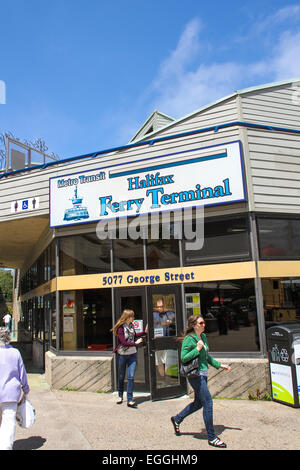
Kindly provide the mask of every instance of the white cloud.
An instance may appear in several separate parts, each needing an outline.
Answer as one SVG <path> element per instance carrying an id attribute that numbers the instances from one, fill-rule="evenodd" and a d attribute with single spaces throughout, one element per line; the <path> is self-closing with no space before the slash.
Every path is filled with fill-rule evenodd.
<path id="1" fill-rule="evenodd" d="M 274 29 L 277 35 L 275 45 L 272 49 L 268 49 L 268 53 L 263 60 L 259 60 L 249 63 L 242 63 L 238 61 L 206 63 L 201 59 L 201 34 L 202 26 L 199 20 L 194 20 L 188 23 L 179 40 L 176 48 L 162 64 L 159 72 L 150 89 L 150 95 L 155 96 L 153 109 L 156 108 L 176 118 L 196 110 L 202 106 L 223 97 L 241 88 L 279 80 L 286 80 L 300 77 L 300 27 L 292 30 Z M 266 18 L 262 25 L 278 24 L 294 17 L 294 19 L 300 17 L 300 5 L 281 9 Z"/>
<path id="2" fill-rule="evenodd" d="M 271 66 L 276 80 L 283 80 L 281 79 L 300 77 L 300 31 L 295 33 L 287 32 L 283 33 L 280 39 L 279 44 L 275 49 L 273 58 L 271 61 Z"/>
<path id="3" fill-rule="evenodd" d="M 165 79 L 169 80 L 170 76 L 177 77 L 181 75 L 184 71 L 184 67 L 192 60 L 200 48 L 199 35 L 201 28 L 201 24 L 199 19 L 194 19 L 189 22 L 179 40 L 176 48 L 162 64 L 158 78 L 155 85 L 155 86 L 159 86 Z"/>

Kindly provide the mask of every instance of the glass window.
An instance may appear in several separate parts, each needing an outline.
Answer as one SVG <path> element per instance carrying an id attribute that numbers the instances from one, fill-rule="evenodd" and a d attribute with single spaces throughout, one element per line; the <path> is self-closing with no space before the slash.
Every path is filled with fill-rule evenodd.
<path id="1" fill-rule="evenodd" d="M 281 322 L 287 323 L 292 322 L 300 322 L 300 278 L 269 278 L 267 279 L 262 279 L 265 324 L 267 328 Z"/>
<path id="2" fill-rule="evenodd" d="M 176 336 L 176 322 L 175 299 L 175 294 L 167 294 L 163 295 L 159 294 L 152 295 L 153 311 L 154 337 L 172 336 Z"/>
<path id="3" fill-rule="evenodd" d="M 112 328 L 111 305 L 111 289 L 102 289 L 100 290 L 67 291 L 61 292 L 61 339 L 62 349 L 67 350 L 87 350 L 91 351 L 108 350 L 112 350 L 112 332 L 109 330 Z"/>
<path id="4" fill-rule="evenodd" d="M 179 369 L 179 359 L 178 350 L 174 349 L 159 349 L 155 351 L 156 377 L 156 385 L 158 389 L 176 385 L 180 384 Z"/>
<path id="5" fill-rule="evenodd" d="M 88 234 L 64 237 L 59 240 L 60 258 L 60 275 L 68 275 L 91 274 L 96 273 L 111 272 L 110 259 L 110 240 L 100 240 L 95 234 L 92 233 Z"/>
<path id="6" fill-rule="evenodd" d="M 260 259 L 300 259 L 300 219 L 258 217 L 257 222 L 260 253 Z"/>
<path id="7" fill-rule="evenodd" d="M 174 225 L 172 222 L 170 225 L 170 233 L 169 238 L 163 238 L 162 230 L 162 226 L 160 223 L 158 235 L 159 233 L 159 239 L 151 239 L 151 232 L 150 227 L 148 233 L 148 239 L 146 239 L 147 265 L 147 269 L 160 269 L 180 266 L 179 247 L 179 240 L 174 237 Z"/>
<path id="8" fill-rule="evenodd" d="M 50 263 L 50 279 L 52 279 L 56 277 L 56 241 L 54 240 L 51 244 L 49 248 L 50 250 L 50 255 L 49 253 L 50 260 L 49 265 Z"/>
<path id="9" fill-rule="evenodd" d="M 140 238 L 136 240 L 126 239 L 113 239 L 113 271 L 116 272 L 136 270 L 141 270 L 145 269 L 144 262 L 143 239 Z"/>
<path id="10" fill-rule="evenodd" d="M 241 216 L 232 218 L 212 219 L 206 218 L 204 222 L 204 242 L 203 247 L 199 250 L 185 250 L 185 242 L 183 243 L 184 251 L 184 265 L 204 264 L 210 262 L 216 262 L 220 263 L 236 259 L 249 259 L 250 255 L 250 250 L 248 230 L 248 221 L 246 216 Z M 196 230 L 195 225 L 197 221 L 193 220 L 193 231 Z"/>
<path id="11" fill-rule="evenodd" d="M 34 338 L 39 339 L 42 341 L 44 340 L 44 308 L 44 299 L 43 295 L 38 297 L 33 298 L 33 324 Z"/>
<path id="12" fill-rule="evenodd" d="M 56 335 L 57 316 L 56 311 L 56 293 L 54 293 L 50 295 L 50 331 L 51 329 L 50 336 L 50 343 L 53 348 L 58 348 L 56 341 L 57 336 Z"/>
<path id="13" fill-rule="evenodd" d="M 254 286 L 254 280 L 230 280 L 226 281 L 194 283 L 185 285 L 185 304 L 187 317 L 194 314 L 201 314 L 205 320 L 205 333 L 208 339 L 210 351 L 219 352 L 250 352 L 259 350 L 259 342 L 257 322 L 256 302 Z"/>

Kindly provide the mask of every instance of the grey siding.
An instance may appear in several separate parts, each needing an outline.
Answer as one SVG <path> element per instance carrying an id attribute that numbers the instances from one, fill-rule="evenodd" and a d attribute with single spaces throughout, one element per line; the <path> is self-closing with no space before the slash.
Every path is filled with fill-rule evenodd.
<path id="1" fill-rule="evenodd" d="M 151 145 L 133 148 L 107 155 L 90 159 L 85 159 L 73 162 L 67 165 L 63 164 L 46 168 L 42 170 L 38 169 L 1 179 L 0 184 L 1 197 L 0 200 L 0 222 L 7 220 L 35 215 L 46 214 L 49 210 L 49 178 L 58 176 L 69 175 L 78 172 L 86 172 L 90 170 L 95 170 L 113 164 L 134 162 L 151 157 L 157 157 L 190 149 L 205 147 L 220 144 L 239 139 L 239 131 L 237 127 L 219 130 L 218 132 L 212 132 L 168 140 Z M 11 203 L 18 199 L 25 199 L 32 197 L 40 197 L 40 209 L 29 213 L 16 213 L 11 214 Z"/>
<path id="2" fill-rule="evenodd" d="M 292 213 L 300 213 L 300 135 L 288 134 L 280 132 L 260 131 L 247 129 L 247 131 L 254 203 L 254 210 L 258 211 Z"/>
<path id="3" fill-rule="evenodd" d="M 219 103 L 214 104 L 182 119 L 164 129 L 159 130 L 159 136 L 169 135 L 186 132 L 225 123 L 236 121 L 238 120 L 237 97 L 233 96 Z M 157 136 L 158 134 L 156 133 L 151 135 Z"/>
<path id="4" fill-rule="evenodd" d="M 300 129 L 300 82 L 297 82 L 272 88 L 265 89 L 242 95 L 242 117 L 244 121 L 260 124 L 265 124 L 294 129 Z"/>

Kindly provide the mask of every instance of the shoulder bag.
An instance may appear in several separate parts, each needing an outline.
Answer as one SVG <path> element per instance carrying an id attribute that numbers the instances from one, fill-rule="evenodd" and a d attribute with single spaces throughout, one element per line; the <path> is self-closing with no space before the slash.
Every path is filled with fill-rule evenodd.
<path id="1" fill-rule="evenodd" d="M 196 356 L 196 357 L 189 361 L 184 363 L 181 363 L 179 371 L 180 375 L 187 378 L 192 377 L 199 376 L 199 355 Z"/>

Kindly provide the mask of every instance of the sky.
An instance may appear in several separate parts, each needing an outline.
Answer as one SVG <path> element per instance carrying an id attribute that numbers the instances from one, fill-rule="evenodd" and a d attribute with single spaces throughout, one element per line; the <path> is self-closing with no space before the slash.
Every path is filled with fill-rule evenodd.
<path id="1" fill-rule="evenodd" d="M 42 137 L 50 151 L 66 158 L 127 144 L 140 127 L 155 109 L 177 119 L 240 89 L 272 82 L 300 78 L 300 1 L 268 0 L 237 1 L 233 0 L 208 2 L 200 0 L 18 0 L 0 0 L 0 134 L 10 131 L 18 139 L 32 141 Z"/>

